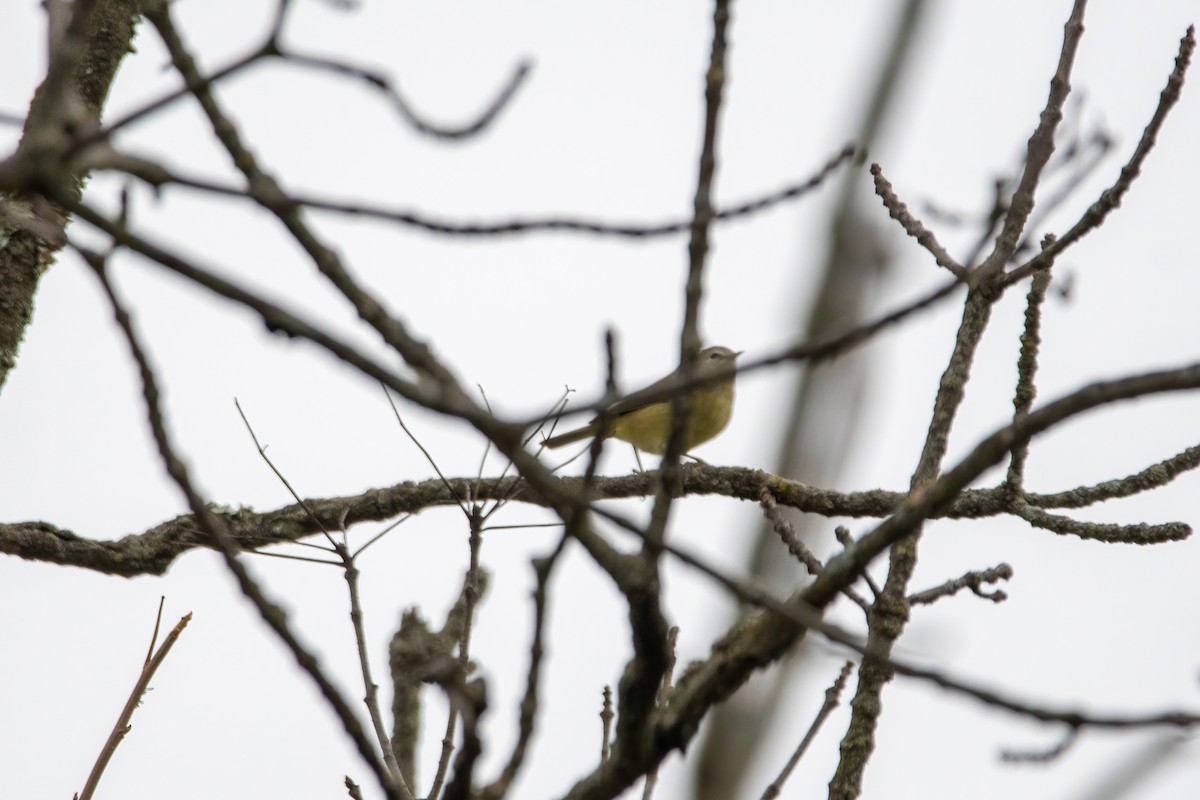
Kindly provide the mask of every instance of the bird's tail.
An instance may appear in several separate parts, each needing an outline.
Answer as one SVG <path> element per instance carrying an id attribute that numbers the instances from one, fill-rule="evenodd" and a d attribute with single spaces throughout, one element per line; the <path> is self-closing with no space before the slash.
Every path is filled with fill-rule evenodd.
<path id="1" fill-rule="evenodd" d="M 542 444 L 548 448 L 556 448 L 589 438 L 596 435 L 598 428 L 594 422 L 581 428 L 558 435 L 545 440 Z"/>

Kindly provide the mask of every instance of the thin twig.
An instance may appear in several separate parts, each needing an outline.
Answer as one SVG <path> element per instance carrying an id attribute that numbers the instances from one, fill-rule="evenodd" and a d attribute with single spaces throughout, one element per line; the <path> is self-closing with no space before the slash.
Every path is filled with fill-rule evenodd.
<path id="1" fill-rule="evenodd" d="M 667 642 L 668 646 L 668 659 L 662 683 L 659 690 L 656 702 L 660 706 L 664 703 L 671 690 L 675 666 L 677 659 L 677 642 L 680 629 L 676 626 L 672 626 L 668 632 Z M 656 764 L 646 775 L 642 796 L 642 800 L 651 800 L 657 785 L 659 774 L 658 766 Z"/>
<path id="2" fill-rule="evenodd" d="M 1065 24 L 1061 50 L 1055 73 L 1052 77 L 1046 103 L 1039 117 L 1039 123 L 1028 141 L 1024 168 L 1008 207 L 993 250 L 976 271 L 983 280 L 999 274 L 1012 257 L 1024 233 L 1035 203 L 1035 194 L 1044 169 L 1055 149 L 1055 132 L 1063 117 L 1063 108 L 1071 92 L 1070 76 L 1084 28 L 1083 23 L 1086 0 L 1075 0 L 1069 19 Z"/>
<path id="3" fill-rule="evenodd" d="M 458 716 L 458 708 L 451 696 L 448 706 L 447 719 L 441 742 L 442 747 L 433 782 L 429 791 L 426 796 L 428 800 L 439 800 L 449 770 L 450 764 L 455 748 L 455 738 Z"/>
<path id="4" fill-rule="evenodd" d="M 960 280 L 965 280 L 968 274 L 966 269 L 954 260 L 937 240 L 935 235 L 922 224 L 909 210 L 896 194 L 891 183 L 884 178 L 879 164 L 873 163 L 870 168 L 870 172 L 874 179 L 875 191 L 889 212 L 889 216 L 899 222 L 909 236 L 913 238 L 934 257 L 936 263 L 949 271 Z"/>
<path id="5" fill-rule="evenodd" d="M 378 699 L 378 688 L 372 678 L 365 634 L 364 618 L 359 595 L 359 571 L 352 554 L 344 543 L 337 542 L 319 518 L 298 494 L 293 486 L 266 454 L 266 448 L 260 442 L 239 401 L 235 397 L 235 406 L 261 457 L 326 537 L 334 553 L 339 557 L 348 589 L 350 604 L 350 617 L 355 637 L 360 668 L 364 684 L 364 699 L 386 766 L 394 780 L 403 780 L 383 721 Z"/>
<path id="6" fill-rule="evenodd" d="M 538 435 L 546 421 L 551 421 L 550 435 L 568 401 L 569 395 L 574 391 L 566 387 L 563 395 L 543 420 L 531 430 L 521 443 L 523 447 L 527 447 Z M 514 481 L 510 483 L 511 490 L 503 495 L 496 498 L 492 506 L 484 515 L 485 522 L 489 519 L 508 503 L 520 490 L 520 482 Z M 503 481 L 508 475 L 514 464 L 513 460 L 509 457 L 496 480 Z M 476 481 L 476 498 L 480 497 L 483 480 L 481 474 Z M 492 413 L 491 406 L 484 397 L 485 407 L 489 414 Z M 540 445 L 536 451 L 539 456 L 544 449 L 544 445 Z M 486 526 L 485 530 L 509 526 Z M 492 441 L 488 439 L 489 447 Z"/>
<path id="7" fill-rule="evenodd" d="M 482 480 L 482 474 L 486 465 L 487 459 L 492 447 L 492 443 L 490 439 L 485 442 L 483 453 L 480 459 L 479 467 L 476 476 L 476 491 L 473 496 L 478 496 L 478 487 Z M 477 384 L 477 388 L 480 394 L 481 400 L 487 413 L 495 415 L 487 396 L 486 392 L 481 384 Z M 502 472 L 503 475 L 511 464 L 511 460 Z M 499 504 L 497 501 L 496 505 L 498 508 Z"/>
<path id="8" fill-rule="evenodd" d="M 534 724 L 539 702 L 538 696 L 542 664 L 545 653 L 544 643 L 547 612 L 547 588 L 551 574 L 565 548 L 568 537 L 564 534 L 548 555 L 533 560 L 536 580 L 533 596 L 534 602 L 534 624 L 530 652 L 530 662 L 526 674 L 526 688 L 520 704 L 517 741 L 500 775 L 480 792 L 481 800 L 499 800 L 504 797 L 524 762 L 529 742 L 534 732 Z"/>
<path id="9" fill-rule="evenodd" d="M 565 384 L 563 395 L 554 405 L 549 413 L 537 421 L 533 429 L 535 433 L 541 431 L 548 422 L 550 427 L 544 432 L 543 441 L 553 436 L 559 422 L 569 402 L 570 395 L 576 390 Z M 539 455 L 544 449 L 544 443 L 538 449 Z"/>
<path id="10" fill-rule="evenodd" d="M 1051 748 L 1041 751 L 1018 751 L 1011 749 L 1005 749 L 1000 752 L 1000 760 L 1010 763 L 1044 764 L 1059 758 L 1077 742 L 1081 731 L 1079 727 L 1072 726 L 1067 729 L 1066 733 L 1060 741 Z"/>
<path id="11" fill-rule="evenodd" d="M 612 699 L 612 690 L 610 686 L 606 685 L 603 690 L 603 698 L 602 709 L 599 716 L 602 722 L 602 741 L 600 757 L 601 766 L 609 762 L 612 723 L 615 716 Z"/>
<path id="12" fill-rule="evenodd" d="M 792 556 L 805 566 L 811 576 L 819 575 L 823 567 L 819 559 L 803 543 L 789 521 L 784 518 L 773 496 L 765 486 L 759 496 L 759 502 L 765 516 Z M 864 611 L 869 611 L 869 603 L 851 587 L 847 587 L 843 593 Z"/>
<path id="13" fill-rule="evenodd" d="M 342 566 L 342 561 L 337 561 L 300 556 L 293 554 L 281 553 L 250 548 L 246 548 L 245 552 L 252 553 L 263 557 L 274 558 L 326 565 L 335 566 Z M 306 544 L 302 542 L 296 542 L 296 544 Z"/>
<path id="14" fill-rule="evenodd" d="M 460 674 L 465 678 L 470 672 L 470 648 L 475 612 L 481 593 L 481 579 L 480 554 L 482 543 L 483 507 L 476 502 L 469 512 L 470 531 L 469 536 L 469 566 L 464 579 L 462 591 L 461 628 L 458 644 L 458 663 Z M 427 800 L 439 800 L 454 748 L 454 739 L 459 705 L 451 701 L 444 735 L 442 753 L 433 782 L 427 796 Z M 467 732 L 464 727 L 464 744 Z"/>
<path id="15" fill-rule="evenodd" d="M 213 539 L 243 593 L 254 605 L 263 619 L 290 650 L 302 669 L 308 673 L 336 714 L 361 756 L 371 768 L 389 800 L 414 800 L 402 778 L 393 778 L 380 758 L 350 706 L 324 672 L 315 656 L 302 645 L 288 625 L 285 611 L 268 598 L 237 557 L 238 547 L 219 516 L 213 513 L 194 487 L 187 468 L 177 454 L 169 436 L 161 405 L 157 379 L 133 326 L 131 318 L 118 299 L 107 275 L 107 266 L 102 257 L 83 248 L 77 248 L 96 274 L 107 297 L 141 375 L 144 399 L 151 428 L 166 470 L 185 496 L 192 511 L 204 529 Z"/>
<path id="16" fill-rule="evenodd" d="M 148 653 L 140 675 L 118 719 L 94 765 L 81 792 L 77 795 L 78 800 L 90 800 L 104 771 L 122 740 L 131 729 L 130 720 L 135 709 L 139 706 L 152 678 L 191 619 L 192 613 L 185 614 L 164 640 L 161 646 L 152 656 Z M 162 611 L 162 599 L 156 618 L 151 647 L 158 634 Z"/>
<path id="17" fill-rule="evenodd" d="M 356 559 L 369 547 L 374 544 L 400 525 L 407 521 L 412 515 L 410 512 L 405 514 L 387 526 L 382 530 L 373 536 L 353 553 L 352 557 Z"/>
<path id="18" fill-rule="evenodd" d="M 1018 377 L 1013 399 L 1014 421 L 1029 413 L 1036 395 L 1036 376 L 1040 343 L 1041 313 L 1047 290 L 1051 280 L 1051 272 L 1048 265 L 1044 270 L 1038 271 L 1031 282 L 1026 301 L 1024 329 L 1020 339 L 1020 351 L 1017 365 Z M 1006 490 L 1015 501 L 1024 492 L 1024 469 L 1029 447 L 1026 443 L 1013 449 L 1005 483 Z M 1053 237 L 1048 235 L 1042 244 L 1044 250 L 1052 244 Z"/>
<path id="19" fill-rule="evenodd" d="M 972 270 L 978 267 L 988 246 L 994 241 L 1007 214 L 1011 197 L 1011 185 L 1015 180 L 1014 176 L 996 178 L 993 183 L 993 192 L 992 205 L 981 226 L 977 238 L 962 263 Z"/>
<path id="20" fill-rule="evenodd" d="M 355 638 L 358 659 L 364 687 L 364 701 L 382 753 L 385 764 L 395 780 L 402 781 L 403 777 L 384 723 L 379 702 L 378 687 L 372 677 L 369 654 L 366 641 L 364 616 L 359 589 L 359 580 L 360 572 L 353 557 L 344 545 L 337 545 L 336 549 L 339 556 L 343 559 L 344 575 L 347 584 L 350 603 L 350 617 Z"/>
<path id="21" fill-rule="evenodd" d="M 402 97 L 389 78 L 381 73 L 353 65 L 340 60 L 288 50 L 280 49 L 278 55 L 290 63 L 356 78 L 377 89 L 385 95 L 399 115 L 417 132 L 437 139 L 458 140 L 474 136 L 482 132 L 494 122 L 509 103 L 532 69 L 532 64 L 528 61 L 519 62 L 508 80 L 488 106 L 472 121 L 459 126 L 442 126 L 428 121 L 414 111 L 409 103 Z"/>
<path id="22" fill-rule="evenodd" d="M 1191 527 L 1185 523 L 1175 522 L 1152 524 L 1147 523 L 1117 524 L 1086 522 L 1036 509 L 1021 501 L 1015 501 L 1010 512 L 1036 527 L 1062 535 L 1071 535 L 1082 539 L 1102 542 L 1141 543 L 1175 541 L 1185 538 L 1191 533 Z"/>
<path id="23" fill-rule="evenodd" d="M 1072 227 L 1058 238 L 1052 247 L 1045 250 L 1025 264 L 1009 272 L 1005 277 L 1005 284 L 1018 282 L 1037 270 L 1043 268 L 1068 247 L 1101 225 L 1110 213 L 1120 206 L 1124 196 L 1140 173 L 1145 160 L 1153 148 L 1168 114 L 1180 98 L 1184 79 L 1196 47 L 1195 28 L 1192 24 L 1181 39 L 1174 66 L 1154 112 L 1128 162 L 1122 167 L 1118 179 L 1092 204 Z"/>
<path id="24" fill-rule="evenodd" d="M 834 532 L 834 536 L 844 549 L 851 547 L 855 541 L 849 529 L 845 526 L 835 526 Z M 876 599 L 881 595 L 882 590 L 868 570 L 864 570 L 861 576 Z"/>
<path id="25" fill-rule="evenodd" d="M 155 624 L 150 643 L 145 657 L 144 664 L 149 663 L 153 656 L 154 650 L 157 644 L 158 637 L 160 630 L 163 609 L 165 604 L 165 595 L 160 595 L 160 600 L 156 616 Z"/>
<path id="26" fill-rule="evenodd" d="M 514 219 L 492 222 L 469 223 L 431 217 L 427 214 L 297 193 L 288 196 L 297 207 L 400 224 L 437 234 L 461 237 L 495 237 L 540 232 L 565 232 L 638 239 L 665 237 L 690 231 L 692 219 L 650 223 L 608 223 L 584 217 L 561 217 Z M 170 184 L 220 196 L 254 199 L 247 188 L 187 174 L 153 161 L 111 154 L 97 164 L 99 168 L 121 170 L 157 189 Z M 854 157 L 858 152 L 853 145 L 848 145 L 831 157 L 812 177 L 744 202 L 713 211 L 713 222 L 734 221 L 750 217 L 782 203 L 801 198 L 823 185 L 830 175 Z"/>
<path id="27" fill-rule="evenodd" d="M 397 421 L 403 431 L 424 456 L 448 490 L 455 498 L 460 509 L 469 520 L 473 513 L 467 508 L 466 504 L 446 478 L 430 453 L 408 428 L 399 412 L 398 407 L 385 384 L 382 388 Z"/>
<path id="28" fill-rule="evenodd" d="M 298 504 L 302 507 L 335 550 L 338 546 L 330 532 L 318 516 L 314 514 L 292 485 L 266 454 L 266 447 L 261 444 L 238 399 L 234 398 L 235 406 L 253 443 L 260 456 Z"/>
<path id="29" fill-rule="evenodd" d="M 790 776 L 798 762 L 811 744 L 823 723 L 839 704 L 841 694 L 853 668 L 853 662 L 848 661 L 843 666 L 834 683 L 825 691 L 825 700 L 805 735 L 777 777 L 765 790 L 761 800 L 774 800 L 780 793 L 784 784 Z"/>
<path id="30" fill-rule="evenodd" d="M 999 589 L 987 591 L 982 588 L 983 584 L 996 583 L 1002 580 L 1010 580 L 1013 575 L 1013 568 L 1005 562 L 985 570 L 968 572 L 956 579 L 951 580 L 932 588 L 908 596 L 909 605 L 931 604 L 944 597 L 951 596 L 968 587 L 976 596 L 999 603 L 1007 599 L 1007 594 Z"/>
<path id="31" fill-rule="evenodd" d="M 460 685 L 444 686 L 447 690 L 451 703 L 459 707 L 459 714 L 463 719 L 462 745 L 455 760 L 454 775 L 447 785 L 444 796 L 445 800 L 470 800 L 474 769 L 482 750 L 482 743 L 478 734 L 478 726 L 481 715 L 487 707 L 486 685 L 480 677 Z M 433 800 L 432 794 L 428 800 Z"/>
<path id="32" fill-rule="evenodd" d="M 584 472 L 583 488 L 589 489 L 597 473 L 601 457 L 615 421 L 613 410 L 618 393 L 616 378 L 618 366 L 614 331 L 610 328 L 605 331 L 605 391 L 601 401 L 602 405 L 594 421 L 597 432 L 592 438 L 587 448 L 575 457 L 558 466 L 556 470 L 568 465 L 585 452 L 588 458 Z M 642 471 L 636 445 L 634 450 L 639 472 Z"/>
<path id="33" fill-rule="evenodd" d="M 1075 152 L 1076 146 L 1072 146 L 1064 160 L 1064 167 L 1074 161 L 1082 161 L 1061 186 L 1057 186 L 1052 194 L 1040 200 L 1029 220 L 1026 229 L 1026 235 L 1018 246 L 1015 256 L 1020 256 L 1032 250 L 1029 237 L 1036 235 L 1040 225 L 1055 211 L 1065 205 L 1067 201 L 1073 197 L 1089 176 L 1095 172 L 1105 159 L 1114 142 L 1111 136 L 1102 130 L 1089 139 L 1089 143 L 1097 146 L 1090 158 L 1085 158 L 1086 153 Z M 1047 170 L 1048 175 L 1053 165 L 1053 160 Z"/>
<path id="34" fill-rule="evenodd" d="M 1182 474 L 1200 467 L 1200 446 L 1193 445 L 1175 455 L 1127 476 L 1051 494 L 1027 494 L 1024 499 L 1029 505 L 1041 508 L 1064 508 L 1075 509 L 1085 507 L 1109 500 L 1131 496 L 1164 486 Z"/>
<path id="35" fill-rule="evenodd" d="M 191 89 L 185 85 L 141 106 L 110 122 L 98 130 L 76 140 L 68 152 L 72 156 L 96 144 L 112 140 L 118 131 L 134 123 L 142 120 L 167 107 L 182 98 L 187 97 L 191 94 Z M 199 79 L 199 85 L 209 87 L 240 72 L 272 54 L 270 39 L 268 41 L 210 74 Z"/>

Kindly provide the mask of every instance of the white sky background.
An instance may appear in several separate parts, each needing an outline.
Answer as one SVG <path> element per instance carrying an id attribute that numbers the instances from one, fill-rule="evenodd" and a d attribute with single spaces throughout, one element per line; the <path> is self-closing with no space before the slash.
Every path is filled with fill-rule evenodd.
<path id="1" fill-rule="evenodd" d="M 691 207 L 712 9 L 701 3 L 369 3 L 349 14 L 310 0 L 297 6 L 287 41 L 388 72 L 417 109 L 439 123 L 466 121 L 488 102 L 520 59 L 533 59 L 533 73 L 501 118 L 481 137 L 449 145 L 414 135 L 379 96 L 345 79 L 270 63 L 221 86 L 220 96 L 265 165 L 289 188 L 469 221 L 571 214 L 621 223 L 683 218 Z M 207 551 L 182 556 L 165 577 L 130 580 L 0 558 L 0 797 L 68 797 L 80 788 L 139 670 L 159 595 L 167 595 L 167 620 L 196 615 L 154 682 L 101 785 L 99 797 L 339 797 L 344 773 L 379 795 L 330 713 Z M 684 236 L 634 242 L 563 233 L 466 240 L 324 215 L 314 218 L 348 263 L 469 384 L 481 383 L 499 411 L 523 415 L 548 407 L 568 383 L 586 400 L 602 385 L 604 328 L 615 329 L 624 387 L 657 377 L 676 362 L 687 254 Z M 1007 560 L 1017 573 L 1001 606 L 964 596 L 916 612 L 900 654 L 1028 700 L 1111 713 L 1198 707 L 1197 541 L 1141 548 L 1080 542 L 1008 521 L 930 525 L 914 589 Z M 270 336 L 246 314 L 127 256 L 115 275 L 160 370 L 175 438 L 213 501 L 268 510 L 291 502 L 253 450 L 231 401 L 239 397 L 275 461 L 304 496 L 330 496 L 430 477 L 432 471 L 396 427 L 379 389 L 310 347 Z M 101 540 L 139 532 L 186 510 L 153 453 L 134 372 L 93 277 L 68 255 L 45 277 L 20 361 L 0 400 L 0 520 L 41 519 Z M 1058 266 L 1075 278 L 1070 300 L 1046 303 L 1040 398 L 1054 398 L 1090 380 L 1194 361 L 1198 353 L 1196 233 L 1200 104 L 1195 72 L 1126 204 Z M 993 177 L 1015 164 L 1045 102 L 1069 2 L 935 3 L 897 110 L 871 155 L 918 215 L 925 199 L 962 211 L 986 210 Z M 718 206 L 741 201 L 809 176 L 853 135 L 864 87 L 892 25 L 877 3 L 756 3 L 735 5 L 716 187 Z M 1060 733 L 901 678 L 889 687 L 865 797 L 1082 798 L 1162 732 L 1090 733 L 1051 766 L 1002 765 L 998 749 L 1049 747 Z M 514 797 L 558 796 L 593 765 L 599 749 L 600 687 L 616 683 L 628 651 L 624 612 L 606 578 L 575 551 L 558 571 L 538 737 Z M 791 339 L 822 255 L 831 190 L 715 230 L 701 329 L 708 340 L 760 355 Z M 1102 120 L 1118 141 L 1113 155 L 1046 229 L 1061 232 L 1117 173 L 1154 108 L 1196 4 L 1095 2 L 1073 74 L 1085 126 Z M 261 211 L 169 189 L 160 202 L 135 191 L 135 228 L 348 332 L 354 316 Z M 960 311 L 953 303 L 904 326 L 869 348 L 881 381 L 840 489 L 906 486 Z M 1031 489 L 1050 491 L 1126 475 L 1200 441 L 1196 396 L 1175 396 L 1085 416 L 1034 442 L 1027 475 Z M 472 648 L 491 691 L 481 778 L 490 779 L 508 754 L 527 660 L 533 556 L 547 550 L 554 532 L 535 528 L 489 535 L 482 556 L 493 577 Z M 364 598 L 378 681 L 386 684 L 386 644 L 403 608 L 417 604 L 437 625 L 457 593 L 466 558 L 466 525 L 449 509 L 423 513 L 376 546 L 364 562 Z M 251 565 L 354 699 L 361 696 L 341 575 L 332 569 L 257 557 Z M 999 304 L 950 445 L 949 464 L 1010 415 L 1024 288 Z M 785 373 L 743 377 L 733 424 L 700 454 L 713 464 L 770 468 Z M 183 102 L 130 131 L 121 144 L 192 173 L 235 180 L 195 107 Z M 176 2 L 176 19 L 204 66 L 215 68 L 259 41 L 272 4 Z M 37 2 L 9 3 L 0 30 L 0 111 L 22 113 L 44 68 L 44 21 Z M 758 528 L 757 506 L 708 497 L 679 504 L 675 540 L 727 567 Z M 666 576 L 668 616 L 681 627 L 681 662 L 702 656 L 727 619 L 724 594 L 690 572 L 672 566 Z M 823 647 L 797 690 L 745 796 L 757 797 L 797 742 L 836 672 L 836 654 Z M 177 85 L 152 28 L 145 26 L 107 106 L 110 120 Z M 1161 491 L 1080 512 L 1086 520 L 1200 523 L 1195 474 Z M 448 475 L 474 474 L 484 445 L 467 427 L 406 407 L 405 418 Z M 900 255 L 883 307 L 892 308 L 945 278 L 878 206 Z M 823 795 L 849 711 L 842 706 L 801 763 L 784 796 Z M 1200 754 L 1191 740 L 1131 798 L 1178 798 L 1200 788 Z M 445 717 L 431 690 L 421 786 L 427 789 Z M 672 756 L 657 796 L 688 797 L 691 766 Z M 633 466 L 626 447 L 610 448 L 605 472 L 620 474 Z M 539 511 L 513 505 L 500 523 L 543 522 Z M 941 240 L 961 255 L 967 238 L 930 219 Z M 97 177 L 89 197 L 110 204 L 115 182 Z M 830 552 L 833 520 L 815 547 Z M 19 133 L 0 129 L 6 153 Z"/>

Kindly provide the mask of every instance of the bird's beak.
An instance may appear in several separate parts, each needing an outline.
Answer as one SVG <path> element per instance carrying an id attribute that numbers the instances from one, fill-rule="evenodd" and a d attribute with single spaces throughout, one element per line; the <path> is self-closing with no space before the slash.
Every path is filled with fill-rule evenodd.
<path id="1" fill-rule="evenodd" d="M 740 357 L 740 355 L 744 354 L 745 351 L 738 351 L 734 353 L 734 358 Z"/>

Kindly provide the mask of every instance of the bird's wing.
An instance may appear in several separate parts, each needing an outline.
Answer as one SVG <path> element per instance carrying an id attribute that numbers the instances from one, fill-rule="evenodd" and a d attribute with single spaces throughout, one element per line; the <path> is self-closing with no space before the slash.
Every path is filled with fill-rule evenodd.
<path id="1" fill-rule="evenodd" d="M 613 405 L 607 412 L 616 416 L 622 416 L 645 407 L 653 402 L 664 402 L 663 394 L 678 383 L 677 372 L 673 372 L 667 376 L 646 387 L 638 390 Z"/>

